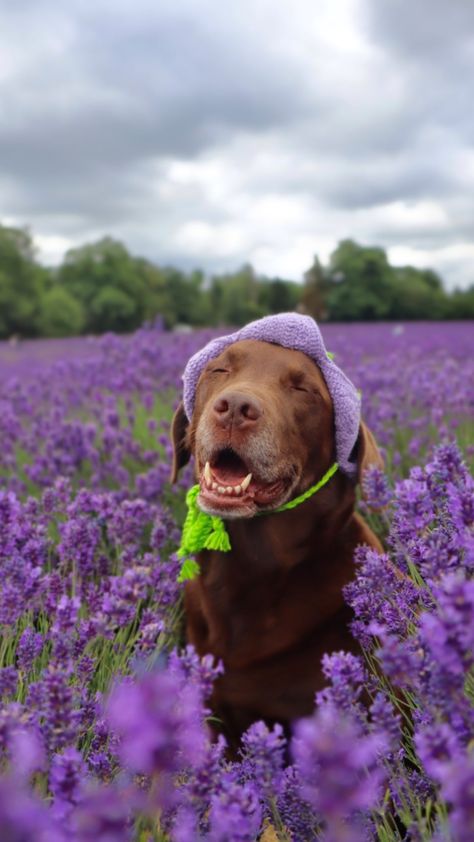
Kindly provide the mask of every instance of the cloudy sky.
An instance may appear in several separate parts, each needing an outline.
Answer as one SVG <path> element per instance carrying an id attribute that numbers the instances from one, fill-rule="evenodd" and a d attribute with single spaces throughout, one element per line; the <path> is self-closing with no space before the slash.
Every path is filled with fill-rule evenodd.
<path id="1" fill-rule="evenodd" d="M 474 283 L 474 1 L 468 0 L 239 0 L 235 4 L 214 0 L 80 0 L 18 0 L 0 3 L 0 220 L 5 224 L 30 225 L 44 263 L 57 263 L 68 248 L 109 234 L 124 241 L 131 251 L 162 263 L 218 271 L 250 261 L 259 272 L 299 279 L 316 253 L 325 261 L 338 240 L 346 237 L 386 247 L 393 263 L 436 267 L 449 286 Z"/>

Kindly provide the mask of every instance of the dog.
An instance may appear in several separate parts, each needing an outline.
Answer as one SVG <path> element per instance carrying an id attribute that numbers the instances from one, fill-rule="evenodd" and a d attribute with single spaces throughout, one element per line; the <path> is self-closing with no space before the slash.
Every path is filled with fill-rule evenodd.
<path id="1" fill-rule="evenodd" d="M 353 550 L 362 542 L 382 551 L 380 542 L 355 509 L 356 485 L 368 465 L 384 466 L 374 437 L 364 423 L 357 418 L 356 440 L 350 455 L 354 468 L 353 477 L 339 469 L 321 489 L 292 509 L 274 511 L 318 482 L 337 459 L 334 402 L 319 365 L 303 351 L 256 339 L 243 339 L 231 342 L 201 368 L 195 389 L 192 415 L 189 419 L 181 402 L 172 421 L 173 462 L 172 480 L 193 455 L 196 480 L 200 485 L 199 508 L 224 520 L 232 547 L 227 553 L 207 549 L 197 555 L 202 574 L 185 585 L 186 638 L 201 655 L 210 653 L 224 663 L 224 673 L 216 680 L 211 704 L 230 746 L 236 747 L 243 732 L 256 720 L 282 723 L 287 730 L 291 721 L 313 712 L 315 693 L 326 684 L 321 667 L 322 654 L 336 650 L 358 650 L 349 630 L 351 611 L 344 601 L 343 588 L 354 576 Z"/>

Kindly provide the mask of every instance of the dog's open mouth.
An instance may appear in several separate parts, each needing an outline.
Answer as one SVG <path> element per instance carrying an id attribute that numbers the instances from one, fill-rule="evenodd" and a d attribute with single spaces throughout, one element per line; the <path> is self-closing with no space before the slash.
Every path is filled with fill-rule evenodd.
<path id="1" fill-rule="evenodd" d="M 200 475 L 200 501 L 203 508 L 211 513 L 225 513 L 231 516 L 250 516 L 255 513 L 258 508 L 270 508 L 280 501 L 288 484 L 282 478 L 270 483 L 264 483 L 256 478 L 244 460 L 231 448 L 227 447 L 217 451 L 205 464 Z"/>

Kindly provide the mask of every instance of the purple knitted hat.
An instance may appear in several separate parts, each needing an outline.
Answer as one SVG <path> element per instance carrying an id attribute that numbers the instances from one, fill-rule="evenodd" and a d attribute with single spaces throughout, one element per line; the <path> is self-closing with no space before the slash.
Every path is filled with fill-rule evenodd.
<path id="1" fill-rule="evenodd" d="M 356 474 L 356 465 L 349 459 L 359 433 L 360 417 L 360 396 L 353 384 L 341 370 L 328 356 L 318 325 L 311 317 L 293 313 L 284 313 L 273 316 L 269 316 L 253 322 L 231 334 L 214 339 L 189 359 L 183 375 L 183 402 L 187 418 L 191 419 L 194 407 L 195 392 L 200 374 L 207 363 L 218 355 L 228 346 L 238 341 L 253 339 L 267 342 L 303 352 L 315 361 L 321 370 L 333 402 L 335 421 L 335 432 L 337 460 L 341 471 L 352 477 Z"/>

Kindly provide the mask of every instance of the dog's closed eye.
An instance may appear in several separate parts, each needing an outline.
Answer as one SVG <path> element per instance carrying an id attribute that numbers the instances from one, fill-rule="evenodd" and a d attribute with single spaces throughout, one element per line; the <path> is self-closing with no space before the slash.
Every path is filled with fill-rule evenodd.
<path id="1" fill-rule="evenodd" d="M 291 386 L 292 389 L 298 391 L 309 392 L 309 390 L 306 386 L 301 384 L 296 384 L 295 383 L 291 384 Z"/>
<path id="2" fill-rule="evenodd" d="M 286 384 L 291 390 L 318 395 L 319 391 L 315 387 L 313 383 L 308 380 L 304 373 L 299 371 L 297 372 L 291 372 L 289 376 Z"/>

